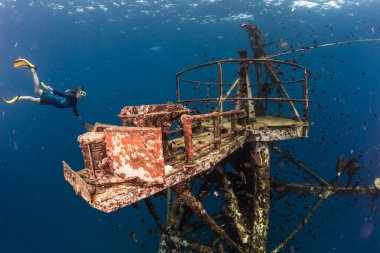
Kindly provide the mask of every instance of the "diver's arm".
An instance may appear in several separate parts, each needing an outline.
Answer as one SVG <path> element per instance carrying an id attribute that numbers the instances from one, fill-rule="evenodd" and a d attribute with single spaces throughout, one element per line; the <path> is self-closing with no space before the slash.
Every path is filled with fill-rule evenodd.
<path id="1" fill-rule="evenodd" d="M 81 119 L 81 117 L 78 112 L 76 107 L 76 103 L 73 107 L 73 111 L 77 118 Z"/>
<path id="2" fill-rule="evenodd" d="M 52 90 L 53 94 L 55 94 L 66 98 L 71 99 L 74 97 L 75 97 L 75 95 L 70 93 L 65 92 L 65 93 L 55 90 Z"/>

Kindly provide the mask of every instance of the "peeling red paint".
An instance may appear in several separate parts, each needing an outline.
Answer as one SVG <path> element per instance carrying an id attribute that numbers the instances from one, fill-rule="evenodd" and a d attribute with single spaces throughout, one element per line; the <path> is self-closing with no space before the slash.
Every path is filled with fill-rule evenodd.
<path id="1" fill-rule="evenodd" d="M 165 180 L 165 175 L 162 142 L 162 137 L 161 128 L 124 127 L 111 127 L 104 130 L 107 156 L 110 158 L 110 167 L 114 174 L 123 178 L 133 180 L 138 179 L 139 181 L 159 184 L 163 184 Z"/>
<path id="2" fill-rule="evenodd" d="M 162 136 L 163 150 L 165 161 L 168 161 L 170 158 L 170 153 L 168 145 L 168 136 L 167 134 L 169 129 L 172 125 L 174 121 L 182 115 L 190 113 L 190 110 L 185 106 L 181 104 L 157 104 L 155 105 L 127 106 L 123 108 L 118 116 L 124 126 L 131 126 L 131 125 L 139 127 L 158 127 L 162 128 Z"/>

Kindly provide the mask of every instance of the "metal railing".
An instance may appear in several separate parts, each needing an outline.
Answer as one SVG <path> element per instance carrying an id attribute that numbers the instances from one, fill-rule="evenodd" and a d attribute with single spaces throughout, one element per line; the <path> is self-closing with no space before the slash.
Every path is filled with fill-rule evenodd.
<path id="1" fill-rule="evenodd" d="M 217 103 L 218 105 L 215 111 L 223 112 L 224 102 L 253 101 L 258 101 L 277 102 L 279 107 L 283 103 L 288 103 L 292 110 L 296 119 L 300 121 L 308 121 L 308 109 L 309 105 L 308 92 L 308 79 L 311 74 L 309 70 L 302 66 L 295 63 L 277 60 L 267 59 L 232 59 L 215 61 L 203 64 L 197 65 L 179 72 L 176 76 L 176 88 L 177 102 L 185 104 L 194 103 L 206 103 L 208 109 L 210 103 Z M 237 97 L 229 98 L 231 91 L 230 91 L 223 97 L 223 87 L 227 85 L 231 86 L 231 83 L 223 82 L 223 65 L 232 63 L 238 63 L 242 65 L 246 64 L 246 66 L 261 64 L 267 67 L 270 66 L 274 66 L 273 64 L 289 66 L 301 70 L 303 73 L 303 78 L 285 82 L 281 82 L 273 70 L 267 75 L 272 75 L 273 83 L 278 89 L 284 97 Z M 217 67 L 217 82 L 194 80 L 182 78 L 183 74 L 199 69 L 200 69 L 214 65 Z M 181 93 L 180 89 L 181 83 L 188 83 L 199 86 L 200 85 L 206 85 L 207 89 L 206 98 L 188 99 L 181 99 Z M 285 84 L 294 84 L 297 83 L 302 83 L 303 97 L 301 98 L 290 98 L 284 87 Z M 209 90 L 211 85 L 218 85 L 217 97 L 209 98 Z M 303 114 L 301 119 L 294 103 L 303 103 Z M 232 85 L 233 86 L 239 81 L 239 77 Z M 252 88 L 254 85 L 249 84 Z M 247 80 L 250 80 L 247 75 Z"/>
<path id="2" fill-rule="evenodd" d="M 230 110 L 232 111 L 220 112 L 215 112 L 207 114 L 197 115 L 182 115 L 181 120 L 183 131 L 185 150 L 186 164 L 191 165 L 193 161 L 194 154 L 214 144 L 214 149 L 218 149 L 220 146 L 223 139 L 233 136 L 237 133 L 239 129 L 237 125 L 238 118 L 242 118 L 246 116 L 245 114 L 245 110 Z M 193 140 L 193 121 L 212 120 L 213 130 L 212 128 L 213 137 L 212 139 L 201 144 L 194 145 Z M 222 126 L 222 121 L 223 117 L 227 118 L 228 116 L 230 119 L 230 128 L 223 134 L 221 130 Z"/>

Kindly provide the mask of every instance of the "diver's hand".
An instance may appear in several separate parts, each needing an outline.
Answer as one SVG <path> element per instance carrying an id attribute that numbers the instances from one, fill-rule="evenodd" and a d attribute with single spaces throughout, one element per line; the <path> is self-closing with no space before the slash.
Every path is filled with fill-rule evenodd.
<path id="1" fill-rule="evenodd" d="M 51 92 L 53 91 L 53 88 L 47 85 L 43 82 L 40 83 L 43 88 L 48 91 Z"/>

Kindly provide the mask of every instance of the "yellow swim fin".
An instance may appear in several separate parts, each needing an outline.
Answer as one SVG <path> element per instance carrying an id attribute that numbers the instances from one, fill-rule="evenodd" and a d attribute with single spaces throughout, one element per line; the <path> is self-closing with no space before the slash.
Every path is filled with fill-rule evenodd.
<path id="1" fill-rule="evenodd" d="M 50 90 L 47 85 L 46 85 L 42 82 L 41 81 L 41 86 L 46 90 L 50 91 Z"/>
<path id="2" fill-rule="evenodd" d="M 20 58 L 21 59 L 16 59 L 14 62 L 13 67 L 15 68 L 26 67 L 31 68 L 35 68 L 35 66 L 27 60 L 26 59 L 22 59 Z"/>
<path id="3" fill-rule="evenodd" d="M 9 100 L 6 100 L 3 96 L 2 99 L 3 101 L 9 104 L 11 104 L 17 101 L 18 101 L 20 96 L 15 96 L 15 97 Z"/>

